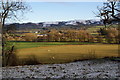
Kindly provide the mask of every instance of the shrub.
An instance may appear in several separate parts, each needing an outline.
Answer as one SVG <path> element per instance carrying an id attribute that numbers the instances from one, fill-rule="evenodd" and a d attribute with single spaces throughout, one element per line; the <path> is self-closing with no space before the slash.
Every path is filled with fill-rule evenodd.
<path id="1" fill-rule="evenodd" d="M 84 54 L 82 55 L 83 59 L 96 59 L 97 57 L 95 53 L 95 50 L 92 50 L 88 51 L 88 54 Z"/>
<path id="2" fill-rule="evenodd" d="M 36 56 L 34 55 L 29 55 L 27 58 L 23 59 L 21 63 L 23 64 L 21 65 L 35 65 L 40 64 Z"/>
<path id="3" fill-rule="evenodd" d="M 104 36 L 108 44 L 109 43 L 119 43 L 118 40 L 119 33 L 117 28 L 104 28 L 99 30 L 100 34 Z"/>
<path id="4" fill-rule="evenodd" d="M 33 33 L 25 33 L 24 36 L 25 41 L 36 41 L 37 37 L 37 35 Z"/>
<path id="5" fill-rule="evenodd" d="M 15 46 L 11 46 L 7 44 L 8 45 L 5 45 L 3 50 L 4 50 L 2 54 L 3 54 L 2 57 L 2 65 L 3 67 L 8 66 L 14 66 L 18 65 L 18 58 L 16 54 L 15 53 Z"/>

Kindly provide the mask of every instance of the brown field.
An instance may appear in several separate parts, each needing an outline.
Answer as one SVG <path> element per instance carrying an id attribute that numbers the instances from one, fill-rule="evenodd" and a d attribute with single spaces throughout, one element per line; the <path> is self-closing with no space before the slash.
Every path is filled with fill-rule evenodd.
<path id="1" fill-rule="evenodd" d="M 27 57 L 30 57 L 30 55 L 34 56 L 33 55 L 41 62 L 39 63 L 62 63 L 69 62 L 77 60 L 90 59 L 96 58 L 111 57 L 118 57 L 118 45 L 114 44 L 96 44 L 94 45 L 61 45 L 51 46 L 41 47 L 27 48 L 21 49 L 17 49 L 17 54 L 19 57 L 19 58 L 23 59 Z"/>

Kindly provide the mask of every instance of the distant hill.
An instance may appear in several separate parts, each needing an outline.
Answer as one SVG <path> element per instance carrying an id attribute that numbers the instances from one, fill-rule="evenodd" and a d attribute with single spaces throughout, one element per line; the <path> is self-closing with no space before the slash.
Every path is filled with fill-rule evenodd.
<path id="1" fill-rule="evenodd" d="M 64 27 L 79 28 L 89 26 L 96 26 L 103 25 L 102 21 L 96 20 L 72 20 L 68 21 L 62 21 L 50 22 L 46 22 L 34 23 L 28 22 L 30 23 L 23 23 L 19 24 L 21 23 L 16 23 L 8 24 L 7 23 L 6 28 L 11 25 L 13 26 L 14 25 L 17 30 L 23 30 L 28 29 L 26 30 L 30 29 L 34 29 L 49 28 L 58 28 L 63 27 L 64 29 Z"/>

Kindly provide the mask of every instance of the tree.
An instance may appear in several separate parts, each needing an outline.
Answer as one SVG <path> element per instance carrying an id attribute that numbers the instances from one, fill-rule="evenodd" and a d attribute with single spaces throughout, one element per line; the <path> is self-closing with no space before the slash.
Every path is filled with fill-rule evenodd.
<path id="1" fill-rule="evenodd" d="M 25 5 L 25 3 L 21 0 L 0 0 L 0 6 L 1 4 L 0 9 L 0 16 L 1 28 L 4 28 L 5 27 L 5 23 L 7 19 L 18 19 L 18 14 L 23 14 L 26 9 L 27 11 L 28 7 L 29 6 Z M 9 63 L 5 61 L 7 60 L 8 62 L 9 60 L 6 59 L 11 59 L 9 58 L 13 56 L 10 54 L 12 54 L 14 50 L 14 46 L 10 46 L 12 47 L 8 49 L 10 50 L 5 50 L 5 46 L 6 48 L 8 46 L 6 42 L 5 41 L 4 37 L 6 32 L 3 32 L 2 30 L 2 48 L 3 46 L 2 51 L 3 65 L 3 66 L 7 66 L 8 64 Z"/>
<path id="2" fill-rule="evenodd" d="M 116 22 L 120 22 L 120 1 L 112 1 L 108 0 L 108 2 L 105 2 L 103 6 L 104 7 L 99 8 L 98 6 L 98 10 L 99 12 L 97 16 L 98 17 L 100 17 L 103 22 L 106 28 L 107 23 L 108 24 L 115 23 Z"/>
<path id="3" fill-rule="evenodd" d="M 99 35 L 98 39 L 100 39 L 101 36 L 104 36 L 108 43 L 112 43 L 110 42 L 116 43 L 120 43 L 118 41 L 120 40 L 118 38 L 119 34 L 119 30 L 116 28 L 104 28 L 99 30 L 100 35 Z M 100 41 L 101 40 L 99 40 L 99 41 Z"/>
<path id="4" fill-rule="evenodd" d="M 37 35 L 33 33 L 25 33 L 24 36 L 25 34 L 24 39 L 27 41 L 36 41 L 37 39 Z"/>
<path id="5" fill-rule="evenodd" d="M 4 27 L 6 19 L 11 18 L 18 19 L 18 13 L 22 12 L 21 13 L 23 14 L 25 10 L 29 9 L 28 8 L 27 4 L 26 6 L 25 3 L 21 0 L 1 0 L 0 3 L 1 6 L 0 7 L 1 11 L 0 9 L 0 13 L 1 19 L 2 27 Z"/>

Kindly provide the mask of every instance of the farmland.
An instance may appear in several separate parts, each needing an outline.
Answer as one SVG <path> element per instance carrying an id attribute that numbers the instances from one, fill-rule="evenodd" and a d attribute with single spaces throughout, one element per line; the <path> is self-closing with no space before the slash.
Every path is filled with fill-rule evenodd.
<path id="1" fill-rule="evenodd" d="M 16 48 L 17 46 L 16 52 L 17 56 L 21 59 L 29 58 L 34 56 L 40 63 L 44 64 L 49 63 L 47 64 L 52 63 L 64 63 L 78 60 L 91 59 L 95 58 L 112 57 L 118 57 L 118 45 L 114 44 L 96 44 L 90 43 L 92 44 L 73 42 L 39 42 L 35 43 L 29 42 L 17 42 L 16 45 L 17 43 Z M 83 45 L 80 44 L 85 44 Z"/>
<path id="2" fill-rule="evenodd" d="M 90 42 L 88 43 L 88 42 L 8 42 L 9 43 L 9 45 L 15 45 L 16 49 L 23 49 L 23 48 L 33 48 L 33 47 L 45 47 L 45 46 L 55 46 L 55 45 L 80 45 L 81 44 L 82 45 L 82 44 L 96 44 L 96 43 L 92 43 L 92 42 L 91 43 Z M 97 44 L 98 44 L 98 43 Z"/>
<path id="3" fill-rule="evenodd" d="M 119 57 L 118 54 L 118 45 L 119 41 L 118 36 L 118 28 L 104 28 L 104 26 L 94 26 L 84 29 L 71 29 L 56 29 L 40 30 L 33 32 L 32 31 L 25 33 L 21 31 L 16 34 L 12 33 L 12 32 L 8 35 L 7 36 L 7 46 L 9 47 L 7 51 L 12 51 L 11 53 L 15 53 L 17 56 L 15 61 L 15 58 L 12 58 L 11 62 L 14 61 L 12 62 L 16 65 L 28 65 L 33 64 L 31 65 L 40 64 L 45 64 L 60 63 L 64 63 L 76 61 L 81 60 L 92 59 L 108 57 Z M 8 50 L 14 45 L 14 47 L 13 52 L 12 50 Z M 12 63 L 11 64 L 12 66 Z"/>
<path id="4" fill-rule="evenodd" d="M 61 28 L 59 29 L 51 28 L 53 29 L 41 30 L 31 30 L 26 32 L 22 31 L 16 32 L 15 33 L 11 32 L 8 36 L 7 34 L 7 44 L 6 51 L 12 51 L 11 53 L 15 53 L 14 56 L 11 56 L 11 59 L 9 63 L 12 63 L 9 65 L 28 65 L 45 64 L 64 63 L 65 63 L 82 60 L 91 59 L 95 59 L 107 57 L 119 57 L 118 54 L 118 45 L 119 41 L 118 36 L 118 28 L 104 28 L 104 26 L 93 26 L 89 27 L 86 27 L 86 29 L 73 29 L 71 28 L 66 30 Z M 13 45 L 14 47 L 13 52 L 12 50 L 12 49 Z M 7 48 L 8 46 L 8 50 Z"/>

